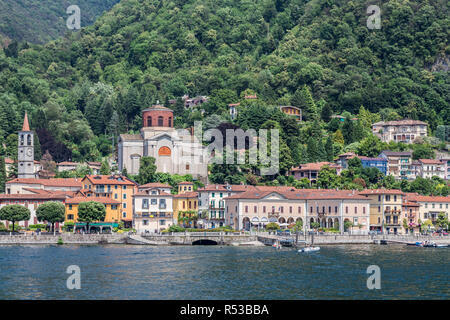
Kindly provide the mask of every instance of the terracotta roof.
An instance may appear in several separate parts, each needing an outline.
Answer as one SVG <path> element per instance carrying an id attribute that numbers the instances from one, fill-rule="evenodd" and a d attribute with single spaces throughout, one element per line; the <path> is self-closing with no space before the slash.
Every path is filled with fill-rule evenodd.
<path id="1" fill-rule="evenodd" d="M 152 190 L 151 188 L 150 190 L 144 191 L 140 191 L 134 194 L 134 196 L 153 196 L 151 197 L 160 196 L 172 196 L 172 194 L 162 191 L 159 190 L 159 194 L 151 194 L 146 191 L 148 191 Z M 152 188 L 155 189 L 157 188 Z"/>
<path id="2" fill-rule="evenodd" d="M 10 158 L 4 158 L 5 162 L 5 164 L 13 164 L 14 162 L 14 160 Z"/>
<path id="3" fill-rule="evenodd" d="M 118 175 L 87 175 L 83 178 L 82 182 L 86 179 L 88 179 L 91 183 L 95 185 L 99 184 L 110 185 L 136 185 L 136 183 L 124 176 Z M 117 180 L 120 179 L 122 180 Z"/>
<path id="4" fill-rule="evenodd" d="M 184 193 L 175 195 L 172 196 L 175 198 L 197 198 L 198 196 L 198 192 L 188 192 Z"/>
<path id="5" fill-rule="evenodd" d="M 28 199 L 31 200 L 63 200 L 67 198 L 67 196 L 63 194 L 51 193 L 47 193 L 49 194 L 0 194 L 0 199 L 3 200 L 24 200 Z"/>
<path id="6" fill-rule="evenodd" d="M 27 112 L 25 112 L 24 120 L 23 124 L 22 131 L 30 131 L 30 129 L 28 119 Z"/>
<path id="7" fill-rule="evenodd" d="M 434 164 L 443 165 L 443 162 L 439 161 L 441 160 L 427 159 L 419 159 L 419 163 L 420 162 L 424 164 Z"/>
<path id="8" fill-rule="evenodd" d="M 407 125 L 429 125 L 425 122 L 417 120 L 413 120 L 405 119 L 406 120 L 393 121 L 389 121 L 385 122 L 381 121 L 373 124 L 373 126 L 385 126 L 390 125 L 388 126 Z"/>
<path id="9" fill-rule="evenodd" d="M 226 189 L 227 185 L 225 184 L 209 184 L 204 187 L 197 190 L 199 192 L 212 191 L 233 192 L 244 192 L 253 189 L 255 189 L 255 187 L 251 185 L 228 185 L 229 188 L 230 186 L 230 190 Z"/>
<path id="10" fill-rule="evenodd" d="M 426 196 L 418 195 L 414 195 L 412 196 L 408 196 L 408 201 L 421 202 L 450 202 L 450 196 L 445 196 L 447 197 L 441 196 Z"/>
<path id="11" fill-rule="evenodd" d="M 228 104 L 229 107 L 235 107 L 240 105 L 240 103 L 231 103 L 233 104 Z"/>
<path id="12" fill-rule="evenodd" d="M 248 99 L 257 99 L 257 95 L 256 94 L 254 95 L 245 95 L 245 97 L 243 98 Z"/>
<path id="13" fill-rule="evenodd" d="M 139 189 L 148 188 L 173 188 L 170 185 L 157 182 L 153 183 L 149 183 L 142 185 L 139 186 Z"/>
<path id="14" fill-rule="evenodd" d="M 280 195 L 285 198 L 292 200 L 318 200 L 333 199 L 337 199 L 366 200 L 370 200 L 365 197 L 352 190 L 324 190 L 326 189 L 310 191 L 310 190 L 305 191 L 301 189 L 296 189 L 291 187 L 291 190 L 276 190 L 268 191 L 270 190 L 260 191 L 249 191 L 239 194 L 234 195 L 225 199 L 261 199 L 271 194 L 275 193 Z"/>
<path id="15" fill-rule="evenodd" d="M 302 164 L 298 167 L 291 170 L 292 172 L 299 171 L 318 171 L 322 169 L 322 167 L 323 167 L 327 165 L 332 168 L 340 168 L 340 166 L 334 163 L 328 162 L 317 162 L 315 163 L 308 163 Z"/>
<path id="16" fill-rule="evenodd" d="M 178 185 L 191 185 L 195 183 L 192 182 L 185 181 L 178 183 Z"/>
<path id="17" fill-rule="evenodd" d="M 91 162 L 87 161 L 86 163 L 89 165 L 94 166 L 101 166 L 102 163 L 100 162 Z"/>
<path id="18" fill-rule="evenodd" d="M 406 202 L 401 204 L 403 205 L 401 206 L 406 206 L 410 207 L 409 206 L 419 207 L 421 206 L 417 203 L 413 202 Z"/>
<path id="19" fill-rule="evenodd" d="M 398 194 L 400 195 L 405 193 L 400 190 L 396 189 L 367 189 L 360 192 L 358 193 L 362 195 L 381 194 Z"/>
<path id="20" fill-rule="evenodd" d="M 351 152 L 346 152 L 348 153 L 344 153 L 337 156 L 340 157 L 346 157 L 353 156 L 357 156 L 355 153 Z"/>
<path id="21" fill-rule="evenodd" d="M 81 180 L 81 178 L 56 178 L 44 179 L 24 178 L 16 178 L 5 183 L 10 184 L 14 183 L 23 184 L 29 184 L 49 186 L 60 187 L 80 187 L 80 189 L 82 185 Z"/>
<path id="22" fill-rule="evenodd" d="M 107 197 L 76 197 L 72 198 L 68 198 L 66 201 L 67 204 L 78 204 L 82 202 L 87 202 L 91 201 L 98 202 L 105 204 L 121 204 L 121 202 L 117 201 Z"/>

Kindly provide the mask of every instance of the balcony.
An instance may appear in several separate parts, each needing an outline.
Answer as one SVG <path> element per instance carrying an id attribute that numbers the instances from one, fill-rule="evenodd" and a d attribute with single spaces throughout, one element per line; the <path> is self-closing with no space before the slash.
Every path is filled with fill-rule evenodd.
<path id="1" fill-rule="evenodd" d="M 134 218 L 146 218 L 150 219 L 163 218 L 172 218 L 173 216 L 173 214 L 171 213 L 158 213 L 154 214 L 146 213 L 135 213 L 134 216 Z"/>

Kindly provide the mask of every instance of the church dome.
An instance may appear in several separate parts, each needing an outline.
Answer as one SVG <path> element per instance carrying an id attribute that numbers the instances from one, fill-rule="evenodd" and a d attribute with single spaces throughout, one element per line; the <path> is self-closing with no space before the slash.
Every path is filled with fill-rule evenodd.
<path id="1" fill-rule="evenodd" d="M 154 105 L 150 107 L 145 109 L 144 108 L 142 115 L 143 123 L 143 127 L 173 127 L 173 110 L 172 110 L 161 105 Z"/>

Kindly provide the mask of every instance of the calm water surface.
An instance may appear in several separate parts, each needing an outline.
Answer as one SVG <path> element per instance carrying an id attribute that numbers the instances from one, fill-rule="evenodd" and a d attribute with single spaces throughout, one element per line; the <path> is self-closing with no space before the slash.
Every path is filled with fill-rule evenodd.
<path id="1" fill-rule="evenodd" d="M 0 246 L 0 299 L 387 299 L 450 299 L 450 248 L 433 249 L 392 245 L 387 246 L 363 245 L 322 246 L 319 253 L 300 254 L 290 249 L 276 250 L 270 247 L 255 248 L 241 247 L 195 246 L 160 247 L 107 245 L 109 246 Z M 68 290 L 66 286 L 67 275 L 66 270 L 69 265 L 78 265 L 81 270 L 81 290 Z M 381 290 L 368 290 L 366 284 L 368 275 L 365 271 L 369 265 L 378 265 L 381 270 Z"/>

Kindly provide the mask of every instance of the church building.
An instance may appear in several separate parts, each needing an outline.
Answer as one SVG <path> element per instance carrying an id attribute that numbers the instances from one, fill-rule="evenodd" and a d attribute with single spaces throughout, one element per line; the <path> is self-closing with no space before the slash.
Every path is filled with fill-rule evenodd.
<path id="1" fill-rule="evenodd" d="M 144 156 L 150 156 L 156 159 L 157 172 L 185 175 L 190 174 L 196 179 L 207 182 L 207 160 L 205 150 L 200 141 L 198 140 L 186 130 L 176 130 L 172 127 L 174 118 L 172 110 L 160 105 L 154 105 L 142 111 L 142 116 L 143 122 L 143 126 L 139 134 L 121 134 L 119 138 L 118 147 L 118 158 L 119 170 L 122 171 L 126 168 L 127 174 L 139 174 L 140 158 Z"/>

